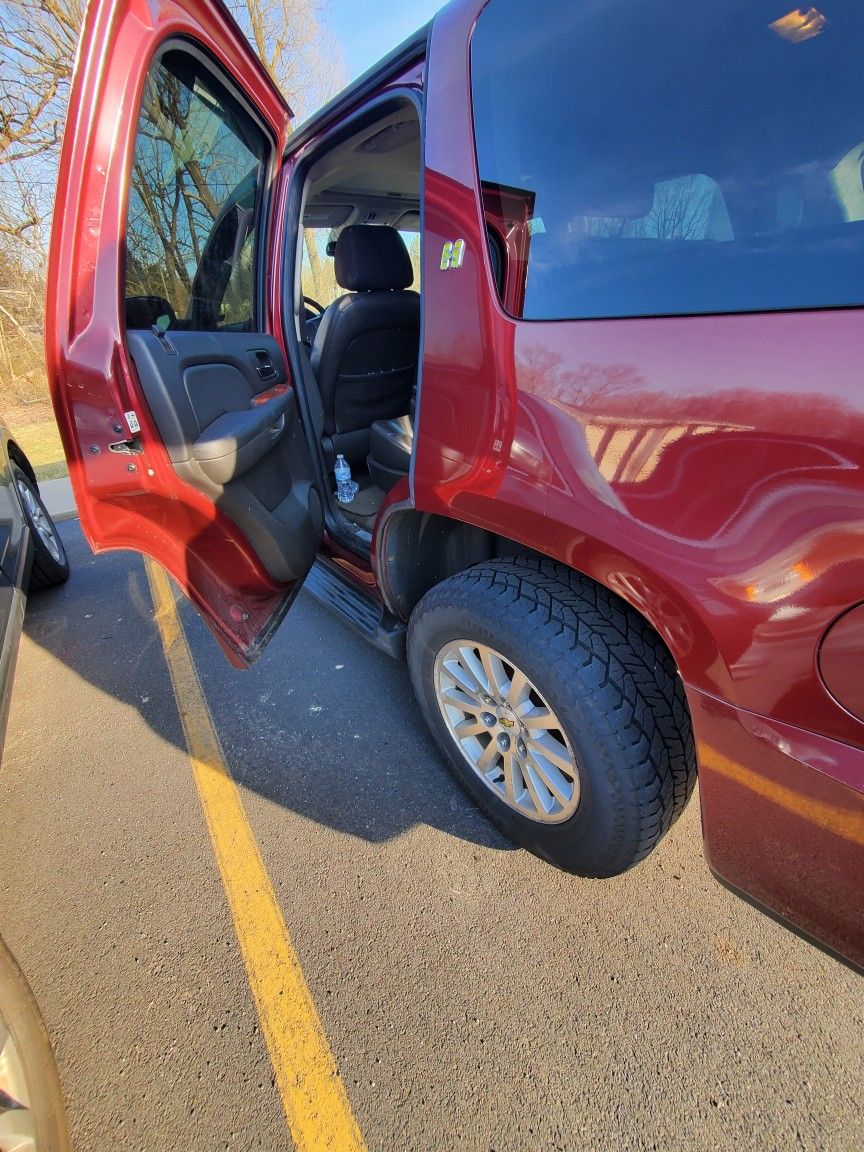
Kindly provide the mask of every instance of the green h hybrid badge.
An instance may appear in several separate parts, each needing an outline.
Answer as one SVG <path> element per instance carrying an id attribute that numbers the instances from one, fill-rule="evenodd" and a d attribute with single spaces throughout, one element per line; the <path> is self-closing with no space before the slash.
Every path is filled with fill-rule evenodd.
<path id="1" fill-rule="evenodd" d="M 441 270 L 446 270 L 457 269 L 461 267 L 463 262 L 465 247 L 465 241 L 461 238 L 453 242 L 447 242 L 443 245 L 440 266 Z"/>

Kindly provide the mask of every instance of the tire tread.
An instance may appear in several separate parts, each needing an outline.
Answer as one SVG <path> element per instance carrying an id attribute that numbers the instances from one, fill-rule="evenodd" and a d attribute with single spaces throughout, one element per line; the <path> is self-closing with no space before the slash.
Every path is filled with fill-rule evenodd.
<path id="1" fill-rule="evenodd" d="M 606 766 L 606 777 L 619 805 L 638 815 L 639 834 L 636 842 L 625 845 L 625 822 L 622 817 L 605 854 L 610 861 L 628 856 L 624 866 L 606 869 L 602 862 L 594 875 L 608 875 L 635 864 L 647 856 L 684 809 L 695 782 L 695 750 L 684 688 L 668 650 L 649 624 L 607 589 L 553 561 L 534 557 L 491 560 L 452 576 L 428 592 L 419 605 L 423 616 L 465 604 L 487 616 L 489 624 L 504 617 L 517 621 L 527 640 L 543 646 L 553 660 L 570 661 L 570 667 L 578 672 L 582 700 L 616 741 L 621 764 Z M 627 788 L 622 790 L 620 766 L 625 765 Z M 409 649 L 415 621 L 413 616 L 409 632 Z"/>

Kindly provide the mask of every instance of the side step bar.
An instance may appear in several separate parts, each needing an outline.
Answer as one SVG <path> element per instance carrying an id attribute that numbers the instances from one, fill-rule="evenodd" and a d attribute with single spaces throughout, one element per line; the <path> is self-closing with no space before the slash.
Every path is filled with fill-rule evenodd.
<path id="1" fill-rule="evenodd" d="M 302 586 L 317 600 L 338 615 L 365 639 L 394 659 L 405 660 L 406 624 L 394 616 L 376 600 L 352 584 L 334 567 L 319 559 L 315 563 Z"/>

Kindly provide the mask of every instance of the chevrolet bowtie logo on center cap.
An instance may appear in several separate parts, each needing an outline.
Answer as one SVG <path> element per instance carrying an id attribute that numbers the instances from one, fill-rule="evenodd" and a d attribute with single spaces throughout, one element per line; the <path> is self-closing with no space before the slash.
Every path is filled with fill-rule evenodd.
<path id="1" fill-rule="evenodd" d="M 501 717 L 501 724 L 505 727 L 509 728 L 514 726 L 514 721 L 506 717 Z"/>

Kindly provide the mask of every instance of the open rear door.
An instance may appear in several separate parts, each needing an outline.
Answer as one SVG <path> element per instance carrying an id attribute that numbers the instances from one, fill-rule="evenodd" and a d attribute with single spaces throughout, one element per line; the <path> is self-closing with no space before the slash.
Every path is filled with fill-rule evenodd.
<path id="1" fill-rule="evenodd" d="M 278 175 L 291 115 L 235 23 L 217 0 L 135 0 L 118 4 L 90 2 L 79 48 L 63 148 L 52 237 L 46 313 L 46 352 L 53 399 L 84 531 L 94 551 L 131 547 L 161 563 L 195 602 L 232 655 L 251 662 L 268 639 L 314 560 L 322 529 L 322 509 L 274 315 L 278 315 Z"/>

